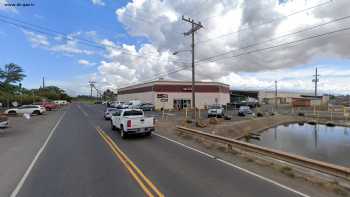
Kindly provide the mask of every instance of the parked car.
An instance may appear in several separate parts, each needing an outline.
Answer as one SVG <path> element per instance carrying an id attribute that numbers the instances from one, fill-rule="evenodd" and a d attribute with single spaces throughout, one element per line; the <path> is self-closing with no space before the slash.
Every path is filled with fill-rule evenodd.
<path id="1" fill-rule="evenodd" d="M 113 101 L 110 103 L 110 107 L 121 109 L 128 108 L 128 106 L 129 105 L 125 104 L 125 102 L 117 101 Z"/>
<path id="2" fill-rule="evenodd" d="M 150 136 L 153 131 L 155 130 L 154 123 L 154 118 L 152 117 L 145 117 L 143 111 L 139 109 L 119 109 L 113 113 L 111 119 L 111 126 L 113 130 L 117 130 L 117 128 L 120 132 L 121 137 L 124 138 L 128 135 L 137 134 L 144 134 L 148 136 Z"/>
<path id="3" fill-rule="evenodd" d="M 58 105 L 52 102 L 43 102 L 41 103 L 35 103 L 35 105 L 39 105 L 43 106 L 46 110 L 46 111 L 50 111 L 58 108 Z"/>
<path id="4" fill-rule="evenodd" d="M 46 111 L 45 107 L 44 107 L 40 105 L 23 105 L 17 108 L 14 108 L 8 109 L 3 113 L 8 114 L 23 114 L 25 113 L 30 114 L 34 114 L 38 115 L 42 114 Z"/>
<path id="5" fill-rule="evenodd" d="M 8 127 L 8 119 L 6 115 L 0 115 L 0 128 L 4 128 Z"/>
<path id="6" fill-rule="evenodd" d="M 113 113 L 116 112 L 117 109 L 115 108 L 106 108 L 104 115 L 105 120 L 110 120 L 111 118 Z"/>
<path id="7" fill-rule="evenodd" d="M 144 111 L 154 111 L 155 107 L 152 103 L 140 103 L 142 104 L 138 105 L 138 108 L 143 110 Z"/>
<path id="8" fill-rule="evenodd" d="M 210 105 L 212 106 L 208 106 L 208 118 L 211 117 L 224 117 L 224 108 L 222 106 L 218 105 Z"/>
<path id="9" fill-rule="evenodd" d="M 239 116 L 244 116 L 253 114 L 253 113 L 250 108 L 249 106 L 240 106 L 238 113 Z"/>
<path id="10" fill-rule="evenodd" d="M 44 106 L 46 110 L 49 111 L 54 110 L 58 108 L 58 105 L 54 103 L 48 102 L 47 102 L 43 104 L 43 108 Z"/>

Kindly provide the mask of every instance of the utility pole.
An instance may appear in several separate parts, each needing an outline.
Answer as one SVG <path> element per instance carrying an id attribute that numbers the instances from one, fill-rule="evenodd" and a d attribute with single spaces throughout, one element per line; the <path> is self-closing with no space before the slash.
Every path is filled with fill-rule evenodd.
<path id="1" fill-rule="evenodd" d="M 186 17 L 182 16 L 182 20 L 186 22 L 191 23 L 192 26 L 190 30 L 189 31 L 184 33 L 185 36 L 187 36 L 191 35 L 192 37 L 192 42 L 191 46 L 192 50 L 192 108 L 194 113 L 192 113 L 192 118 L 197 122 L 196 108 L 195 97 L 195 40 L 194 35 L 195 37 L 195 32 L 202 28 L 203 28 L 201 22 L 196 23 L 193 19 L 189 18 L 184 18 Z"/>
<path id="2" fill-rule="evenodd" d="M 278 82 L 276 79 L 275 84 L 275 108 L 277 111 L 277 105 L 278 107 L 277 102 L 277 94 L 278 96 L 277 90 L 277 86 Z"/>
<path id="3" fill-rule="evenodd" d="M 93 97 L 92 90 L 93 92 L 93 88 L 96 82 L 92 80 L 91 80 L 88 82 L 90 86 L 90 95 L 91 99 Z"/>
<path id="4" fill-rule="evenodd" d="M 319 77 L 320 75 L 318 73 L 317 66 L 315 70 L 315 75 L 312 76 L 316 77 L 311 81 L 315 83 L 315 98 L 317 95 L 317 86 L 319 81 Z"/>

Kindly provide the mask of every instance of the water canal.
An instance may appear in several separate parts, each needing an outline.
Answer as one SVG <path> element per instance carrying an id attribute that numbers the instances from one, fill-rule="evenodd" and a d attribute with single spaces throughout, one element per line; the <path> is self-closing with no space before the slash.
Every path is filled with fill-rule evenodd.
<path id="1" fill-rule="evenodd" d="M 279 150 L 286 152 L 295 154 L 318 160 L 327 162 L 348 167 L 350 167 L 350 128 L 344 127 L 328 127 L 324 125 L 313 125 L 305 124 L 301 125 L 297 124 L 291 124 L 287 125 L 281 125 L 267 130 L 262 133 L 259 140 L 255 139 L 250 139 L 249 142 L 258 145 Z"/>

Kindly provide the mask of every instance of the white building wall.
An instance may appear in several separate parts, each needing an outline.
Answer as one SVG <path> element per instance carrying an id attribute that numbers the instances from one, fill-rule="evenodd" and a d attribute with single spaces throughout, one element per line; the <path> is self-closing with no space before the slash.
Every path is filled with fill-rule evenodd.
<path id="1" fill-rule="evenodd" d="M 134 93 L 130 94 L 126 94 L 118 95 L 118 101 L 129 102 L 127 101 L 134 100 L 139 100 L 146 103 L 150 103 L 155 104 L 155 92 L 151 91 L 150 92 Z"/>
<path id="2" fill-rule="evenodd" d="M 155 105 L 156 109 L 164 108 L 165 109 L 173 109 L 174 101 L 175 100 L 185 99 L 186 100 L 192 100 L 192 93 L 190 92 L 157 92 L 155 95 Z M 201 109 L 205 109 L 205 106 L 216 104 L 225 105 L 230 102 L 230 97 L 229 93 L 196 93 L 196 106 Z M 168 101 L 166 102 L 161 102 L 161 98 L 157 98 L 156 94 L 164 94 L 168 95 Z"/>

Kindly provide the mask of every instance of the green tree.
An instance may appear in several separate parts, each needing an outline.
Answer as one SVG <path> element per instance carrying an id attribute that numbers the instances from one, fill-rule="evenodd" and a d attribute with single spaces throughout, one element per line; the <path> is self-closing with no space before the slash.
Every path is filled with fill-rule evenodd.
<path id="1" fill-rule="evenodd" d="M 23 69 L 18 65 L 13 63 L 12 63 L 4 65 L 4 68 L 0 68 L 0 80 L 1 85 L 6 86 L 22 81 L 25 76 Z"/>

